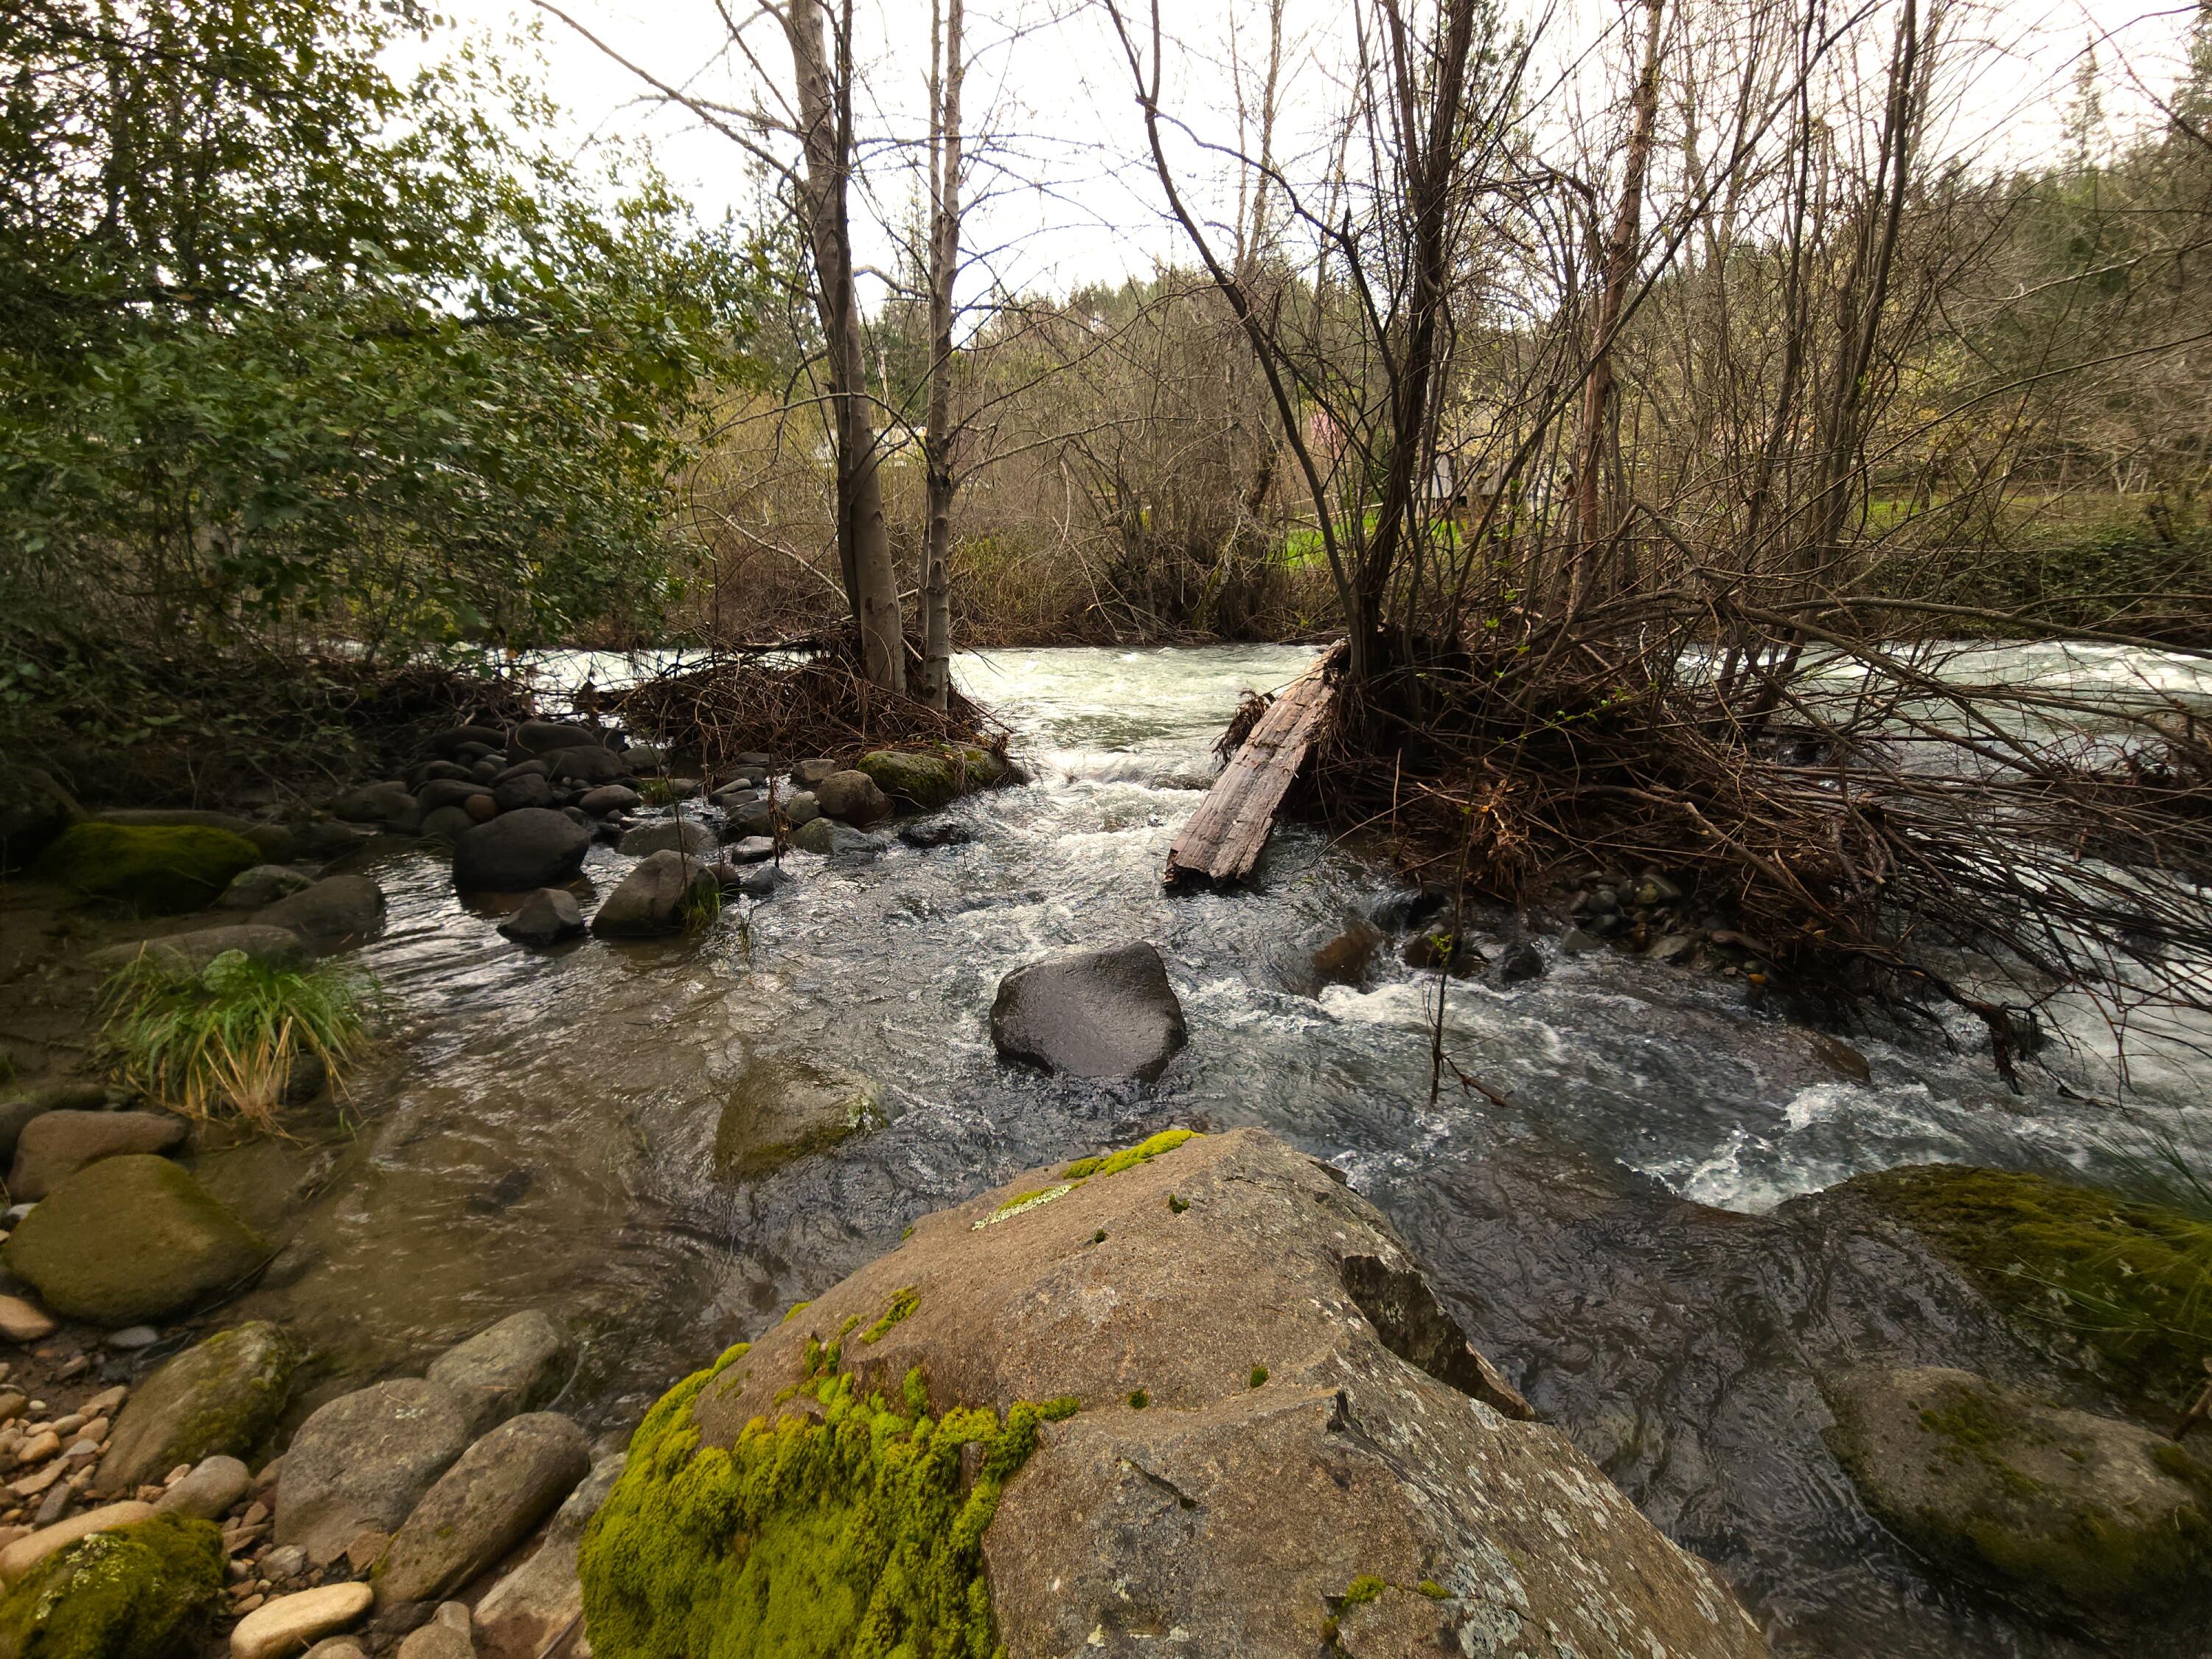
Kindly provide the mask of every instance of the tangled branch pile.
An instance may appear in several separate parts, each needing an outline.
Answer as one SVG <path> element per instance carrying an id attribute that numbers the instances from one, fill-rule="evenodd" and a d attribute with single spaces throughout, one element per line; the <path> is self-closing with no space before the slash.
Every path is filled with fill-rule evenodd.
<path id="1" fill-rule="evenodd" d="M 951 687 L 945 712 L 872 684 L 863 669 L 856 630 L 849 628 L 771 646 L 727 650 L 674 667 L 609 699 L 629 727 L 670 747 L 696 753 L 710 775 L 729 770 L 737 755 L 754 750 L 785 757 L 848 755 L 869 749 L 941 743 L 977 744 L 1003 753 L 1009 734 L 1002 725 Z"/>

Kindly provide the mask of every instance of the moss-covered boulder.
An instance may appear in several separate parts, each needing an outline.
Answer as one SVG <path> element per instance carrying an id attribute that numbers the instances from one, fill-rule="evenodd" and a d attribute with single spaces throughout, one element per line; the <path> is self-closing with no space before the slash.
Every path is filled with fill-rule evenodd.
<path id="1" fill-rule="evenodd" d="M 218 898 L 236 875 L 264 860 L 255 844 L 227 830 L 190 824 L 128 824 L 94 820 L 75 823 L 46 848 L 33 866 L 33 873 L 85 898 L 110 902 L 142 915 L 173 915 L 204 908 Z"/>
<path id="2" fill-rule="evenodd" d="M 783 1655 L 1135 1652 L 1172 1631 L 1189 1654 L 1317 1654 L 1384 1659 L 1416 1652 L 1764 1655 L 1765 1642 L 1714 1573 L 1665 1539 L 1563 1435 L 1541 1425 L 1457 1331 L 1379 1215 L 1321 1166 L 1259 1130 L 1158 1138 L 1120 1153 L 1040 1170 L 919 1224 L 909 1240 L 683 1383 L 650 1412 L 580 1554 L 586 1633 L 598 1659 L 764 1659 Z"/>
<path id="3" fill-rule="evenodd" d="M 114 1328 L 162 1319 L 243 1279 L 266 1261 L 271 1248 L 177 1164 L 162 1157 L 141 1154 L 104 1159 L 67 1177 L 12 1231 L 0 1254 L 8 1269 L 35 1287 L 47 1307 L 64 1316 Z"/>
<path id="4" fill-rule="evenodd" d="M 805 1155 L 826 1151 L 852 1135 L 880 1127 L 885 1121 L 880 1089 L 866 1076 L 836 1066 L 800 1059 L 758 1059 L 750 1065 L 728 1097 L 716 1127 L 715 1161 L 718 1172 L 728 1178 L 744 1178 L 762 1174 Z"/>
<path id="5" fill-rule="evenodd" d="M 894 800 L 915 810 L 927 811 L 939 810 L 962 793 L 998 784 L 1008 770 L 1002 757 L 978 745 L 943 745 L 933 750 L 878 750 L 866 754 L 855 766 Z"/>
<path id="6" fill-rule="evenodd" d="M 222 1599 L 225 1553 L 218 1527 L 206 1521 L 162 1514 L 143 1522 L 88 1537 L 39 1563 L 0 1600 L 0 1659 L 190 1659 L 199 1652 Z"/>
<path id="7" fill-rule="evenodd" d="M 2106 1190 L 2021 1173 L 1942 1164 L 1905 1167 L 1856 1177 L 1834 1189 L 1908 1227 L 1963 1273 L 2037 1343 L 2087 1360 L 2123 1392 L 2178 1409 L 2203 1388 L 2203 1357 L 2212 1349 L 2212 1224 L 2158 1206 L 2126 1200 Z"/>
<path id="8" fill-rule="evenodd" d="M 249 1458 L 273 1431 L 289 1398 L 302 1355 L 282 1330 L 267 1322 L 253 1322 L 217 1334 L 179 1354 L 139 1384 L 117 1418 L 96 1479 L 102 1492 L 127 1497 L 138 1485 L 158 1482 L 173 1468 L 217 1455 Z"/>
<path id="9" fill-rule="evenodd" d="M 2166 1438 L 2134 1424 L 2049 1405 L 1965 1370 L 1928 1369 L 1850 1370 L 1825 1385 L 1835 1422 L 1826 1438 L 1870 1510 L 1912 1549 L 1953 1572 L 2041 1614 L 2112 1636 L 2112 1624 L 2187 1619 L 2212 1604 L 2212 1470 Z M 2143 1652 L 2159 1645 L 2140 1634 L 2111 1644 Z"/>
<path id="10" fill-rule="evenodd" d="M 0 874 L 9 874 L 27 867 L 71 825 L 85 815 L 67 789 L 40 768 L 13 765 L 0 760 Z"/>

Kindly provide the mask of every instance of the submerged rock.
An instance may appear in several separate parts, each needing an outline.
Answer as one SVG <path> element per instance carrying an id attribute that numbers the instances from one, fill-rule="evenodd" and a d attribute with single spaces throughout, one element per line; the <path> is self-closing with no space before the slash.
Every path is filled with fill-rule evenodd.
<path id="1" fill-rule="evenodd" d="M 243 1279 L 266 1261 L 270 1247 L 175 1164 L 162 1157 L 138 1154 L 105 1158 L 69 1176 L 16 1227 L 0 1250 L 8 1269 L 34 1285 L 49 1308 L 111 1328 L 166 1317 Z"/>
<path id="2" fill-rule="evenodd" d="M 470 1444 L 469 1406 L 449 1389 L 424 1379 L 397 1379 L 342 1396 L 321 1407 L 299 1428 L 282 1461 L 276 1496 L 274 1535 L 279 1544 L 298 1544 L 318 1567 L 337 1559 L 364 1532 L 392 1533 L 399 1527 L 423 1495 Z"/>
<path id="3" fill-rule="evenodd" d="M 544 1311 L 532 1308 L 509 1316 L 451 1348 L 428 1368 L 427 1379 L 449 1389 L 465 1405 L 471 1432 L 480 1434 L 505 1419 L 545 1404 L 559 1392 L 574 1363 L 574 1344 Z"/>
<path id="4" fill-rule="evenodd" d="M 560 812 L 541 808 L 527 808 L 507 812 L 465 833 L 455 844 L 453 864 L 454 885 L 462 891 L 527 892 L 538 888 L 562 885 L 577 875 L 592 841 L 591 832 Z"/>
<path id="5" fill-rule="evenodd" d="M 583 1479 L 590 1468 L 588 1441 L 580 1425 L 557 1413 L 533 1413 L 511 1419 L 474 1442 L 417 1503 L 374 1569 L 374 1594 L 380 1607 L 435 1599 L 456 1589 L 498 1561 L 526 1536 Z"/>
<path id="6" fill-rule="evenodd" d="M 497 927 L 498 933 L 521 944 L 545 945 L 582 934 L 586 927 L 578 902 L 573 895 L 559 887 L 539 888 Z"/>
<path id="7" fill-rule="evenodd" d="M 1363 918 L 1353 920 L 1341 933 L 1310 954 L 1310 966 L 1316 978 L 1323 983 L 1358 984 L 1367 977 L 1374 958 L 1384 939 L 1381 930 Z"/>
<path id="8" fill-rule="evenodd" d="M 132 1153 L 164 1153 L 180 1146 L 187 1138 L 188 1126 L 182 1118 L 167 1112 L 56 1110 L 42 1114 L 22 1128 L 5 1186 L 10 1197 L 18 1201 L 38 1201 L 66 1177 L 100 1159 Z"/>
<path id="9" fill-rule="evenodd" d="M 651 938 L 680 933 L 690 924 L 693 908 L 705 897 L 719 897 L 719 883 L 710 869 L 695 856 L 674 850 L 661 850 L 646 856 L 602 902 L 591 923 L 592 933 L 601 938 Z"/>
<path id="10" fill-rule="evenodd" d="M 903 824 L 897 830 L 898 839 L 907 846 L 921 850 L 932 850 L 968 843 L 973 840 L 973 833 L 966 824 L 952 818 L 940 818 L 925 822 Z"/>
<path id="11" fill-rule="evenodd" d="M 1834 1380 L 1826 1391 L 1836 1419 L 1828 1442 L 1870 1510 L 1914 1551 L 2039 1614 L 2065 1621 L 2086 1616 L 2109 1638 L 2112 1625 L 2212 1610 L 2212 1469 L 2170 1440 L 2139 1425 L 2051 1405 L 1970 1372 L 1941 1367 L 1909 1370 L 1859 1369 Z"/>
<path id="12" fill-rule="evenodd" d="M 1577 1652 L 1749 1659 L 1765 1646 L 1714 1572 L 1660 1534 L 1562 1434 L 1539 1425 L 1447 1318 L 1379 1215 L 1325 1170 L 1261 1131 L 1190 1139 L 1170 1133 L 1121 1154 L 1044 1170 L 919 1224 L 911 1240 L 674 1390 L 648 1418 L 580 1553 L 584 1604 L 594 1647 L 608 1653 L 704 1651 L 725 1608 L 806 1622 L 811 1651 L 843 1651 L 863 1621 L 932 1652 L 989 1626 L 1010 1653 L 1124 1651 L 1152 1632 L 1203 1655 Z"/>
<path id="13" fill-rule="evenodd" d="M 801 1060 L 762 1059 L 750 1065 L 726 1103 L 718 1122 L 715 1147 L 716 1170 L 726 1177 L 744 1178 L 763 1173 L 799 1157 L 827 1150 L 853 1134 L 880 1127 L 885 1121 L 879 1087 L 869 1079 L 841 1067 Z"/>
<path id="14" fill-rule="evenodd" d="M 262 851 L 251 842 L 226 830 L 198 825 L 127 824 L 88 819 L 72 824 L 47 847 L 33 868 L 34 874 L 85 898 L 108 901 L 143 915 L 173 915 L 204 908 L 216 900 L 240 872 L 264 861 Z"/>
<path id="15" fill-rule="evenodd" d="M 96 1479 L 100 1489 L 118 1494 L 161 1480 L 170 1469 L 220 1455 L 248 1457 L 271 1435 L 289 1399 L 301 1355 L 278 1327 L 265 1322 L 252 1322 L 212 1335 L 170 1360 L 140 1382 L 118 1415 Z"/>
<path id="16" fill-rule="evenodd" d="M 1183 1012 L 1156 946 L 1139 942 L 1107 949 L 1063 951 L 1015 970 L 1001 979 L 991 1013 L 992 1038 L 1002 1056 L 1084 1077 L 1155 1080 L 1188 1040 Z"/>
<path id="17" fill-rule="evenodd" d="M 21 1659 L 195 1659 L 222 1599 L 225 1553 L 220 1530 L 209 1522 L 177 1516 L 157 1516 L 82 1538 L 32 1567 L 0 1603 L 0 1652 Z"/>

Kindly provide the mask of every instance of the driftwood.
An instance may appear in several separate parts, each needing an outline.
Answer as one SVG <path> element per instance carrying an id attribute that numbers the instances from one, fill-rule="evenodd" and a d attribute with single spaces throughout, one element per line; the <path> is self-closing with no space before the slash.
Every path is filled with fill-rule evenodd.
<path id="1" fill-rule="evenodd" d="M 1325 724 L 1335 698 L 1335 672 L 1346 655 L 1343 643 L 1333 646 L 1270 704 L 1171 845 L 1164 879 L 1169 886 L 1194 881 L 1223 884 L 1240 882 L 1250 875 L 1269 836 L 1282 800 Z"/>

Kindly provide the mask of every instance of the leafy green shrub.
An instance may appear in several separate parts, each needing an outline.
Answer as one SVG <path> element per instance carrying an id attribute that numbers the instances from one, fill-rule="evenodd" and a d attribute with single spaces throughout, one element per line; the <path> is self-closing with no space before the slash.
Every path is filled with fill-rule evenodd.
<path id="1" fill-rule="evenodd" d="M 255 961 L 240 951 L 227 951 L 195 975 L 149 954 L 116 972 L 102 992 L 108 1015 L 101 1034 L 101 1048 L 125 1081 L 187 1115 L 204 1120 L 234 1113 L 258 1128 L 272 1129 L 298 1065 L 319 1060 L 332 1079 L 366 1040 L 366 1013 L 374 994 L 372 985 L 325 963 L 300 970 Z"/>

